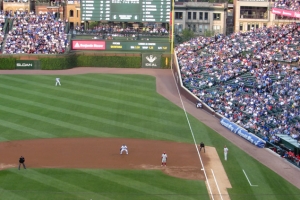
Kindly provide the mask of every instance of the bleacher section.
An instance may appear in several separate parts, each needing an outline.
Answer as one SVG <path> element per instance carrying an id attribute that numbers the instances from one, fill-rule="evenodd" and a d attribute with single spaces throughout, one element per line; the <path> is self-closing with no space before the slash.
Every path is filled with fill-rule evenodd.
<path id="1" fill-rule="evenodd" d="M 299 36 L 300 30 L 298 24 L 291 24 L 285 26 L 256 29 L 246 33 L 235 33 L 229 36 L 220 35 L 210 39 L 208 44 L 203 37 L 195 38 L 183 44 L 176 47 L 178 62 L 181 71 L 181 75 L 184 86 L 196 96 L 211 109 L 254 134 L 262 138 L 270 144 L 275 146 L 279 154 L 290 149 L 299 155 L 299 146 L 288 145 L 282 143 L 278 134 L 283 134 L 295 139 L 296 144 L 300 138 L 300 111 L 299 107 L 300 93 L 300 71 L 298 62 L 299 60 Z M 295 164 L 299 165 L 299 160 L 293 159 Z"/>
<path id="2" fill-rule="evenodd" d="M 17 11 L 19 12 L 11 13 L 7 12 L 0 15 L 0 21 L 2 29 L 0 33 L 1 51 L 4 54 L 63 54 L 69 46 L 69 41 L 67 37 L 67 33 L 65 31 L 65 21 L 58 19 L 57 20 L 52 12 L 36 15 L 32 12 L 23 11 L 25 12 Z"/>

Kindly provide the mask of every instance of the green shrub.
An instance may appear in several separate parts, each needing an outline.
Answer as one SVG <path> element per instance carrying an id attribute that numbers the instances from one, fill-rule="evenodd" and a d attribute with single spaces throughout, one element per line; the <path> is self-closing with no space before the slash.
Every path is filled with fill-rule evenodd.
<path id="1" fill-rule="evenodd" d="M 41 63 L 41 69 L 46 70 L 54 70 L 67 69 L 72 68 L 76 66 L 76 55 L 65 55 L 67 56 L 53 57 L 43 57 L 39 59 Z"/>
<path id="2" fill-rule="evenodd" d="M 125 68 L 140 68 L 141 64 L 141 57 L 118 56 L 96 56 L 78 55 L 76 59 L 76 66 L 79 67 L 106 67 Z"/>
<path id="3" fill-rule="evenodd" d="M 5 69 L 7 70 L 8 69 L 12 70 L 15 69 L 16 58 L 12 57 L 3 57 L 1 58 L 0 59 L 0 69 L 4 70 Z"/>

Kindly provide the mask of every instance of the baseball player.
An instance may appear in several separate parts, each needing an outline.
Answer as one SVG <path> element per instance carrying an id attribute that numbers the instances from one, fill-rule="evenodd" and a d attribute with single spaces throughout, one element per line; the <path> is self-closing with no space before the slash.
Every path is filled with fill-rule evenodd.
<path id="1" fill-rule="evenodd" d="M 161 155 L 162 161 L 161 167 L 162 166 L 166 166 L 167 159 L 167 155 L 166 152 L 163 152 L 162 157 Z"/>
<path id="2" fill-rule="evenodd" d="M 22 155 L 19 159 L 19 165 L 18 169 L 20 170 L 21 165 L 23 165 L 24 169 L 26 169 L 25 164 L 25 159 Z"/>
<path id="3" fill-rule="evenodd" d="M 57 86 L 57 85 L 61 86 L 60 79 L 61 78 L 56 78 L 56 81 L 55 86 Z"/>
<path id="4" fill-rule="evenodd" d="M 199 151 L 201 151 L 202 147 L 204 150 L 204 154 L 205 152 L 205 146 L 203 142 L 201 142 L 200 145 Z"/>
<path id="5" fill-rule="evenodd" d="M 225 144 L 224 149 L 224 158 L 226 162 L 227 160 L 228 149 Z"/>
<path id="6" fill-rule="evenodd" d="M 124 144 L 123 144 L 120 149 L 120 154 L 122 154 L 124 150 L 125 151 L 127 155 L 128 153 L 128 149 L 126 145 Z"/>

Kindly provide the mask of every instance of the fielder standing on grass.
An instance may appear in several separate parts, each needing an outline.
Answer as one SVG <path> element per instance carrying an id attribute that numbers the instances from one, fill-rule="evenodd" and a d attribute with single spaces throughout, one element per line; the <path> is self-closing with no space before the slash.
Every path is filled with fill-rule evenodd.
<path id="1" fill-rule="evenodd" d="M 161 166 L 166 166 L 167 159 L 167 155 L 166 152 L 163 152 L 162 157 L 161 155 L 162 162 Z"/>
<path id="2" fill-rule="evenodd" d="M 227 160 L 228 149 L 225 144 L 224 149 L 224 156 L 226 162 Z"/>
<path id="3" fill-rule="evenodd" d="M 55 86 L 57 86 L 57 85 L 61 86 L 60 79 L 61 78 L 57 78 L 55 79 L 56 81 Z"/>

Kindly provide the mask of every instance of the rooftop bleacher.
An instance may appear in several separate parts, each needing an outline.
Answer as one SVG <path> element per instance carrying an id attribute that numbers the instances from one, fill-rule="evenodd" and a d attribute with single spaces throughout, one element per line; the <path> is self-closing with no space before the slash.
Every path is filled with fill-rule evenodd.
<path id="1" fill-rule="evenodd" d="M 65 21 L 58 19 L 56 19 L 54 14 L 50 13 L 46 13 L 37 15 L 32 12 L 24 12 L 19 11 L 7 14 L 11 21 L 11 26 L 9 31 L 5 42 L 5 46 L 3 50 L 3 54 L 60 54 L 64 53 L 66 48 L 68 45 L 67 35 L 65 32 Z"/>
<path id="2" fill-rule="evenodd" d="M 278 8 L 286 10 L 300 11 L 300 1 L 298 0 L 277 0 L 276 2 L 275 0 L 274 7 L 277 8 Z"/>

